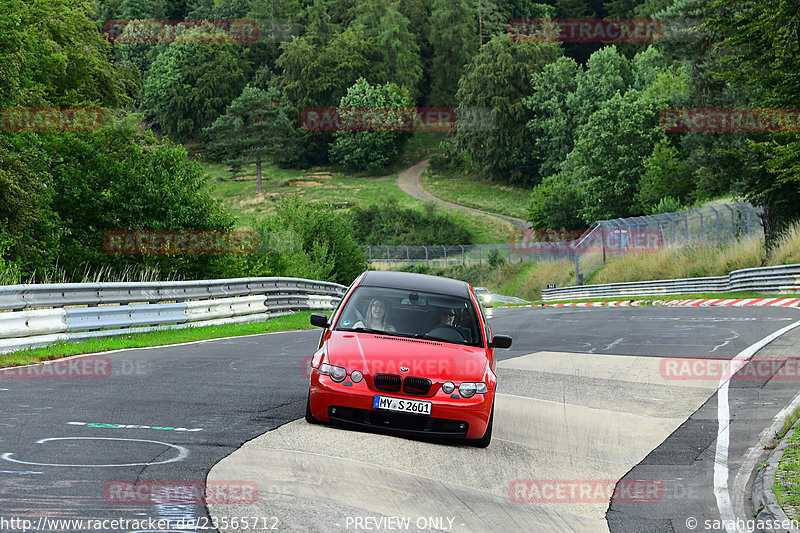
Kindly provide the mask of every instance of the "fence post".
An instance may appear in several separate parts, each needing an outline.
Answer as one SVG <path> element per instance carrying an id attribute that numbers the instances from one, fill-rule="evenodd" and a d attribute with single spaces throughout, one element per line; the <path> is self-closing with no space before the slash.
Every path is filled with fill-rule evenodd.
<path id="1" fill-rule="evenodd" d="M 751 227 L 751 211 L 753 210 L 748 207 L 750 206 L 745 206 L 745 207 L 747 214 L 746 220 L 747 226 L 747 233 L 750 234 L 752 230 Z"/>
<path id="2" fill-rule="evenodd" d="M 371 246 L 368 245 L 367 248 L 368 248 L 369 258 L 370 264 L 372 261 L 372 259 Z"/>
<path id="3" fill-rule="evenodd" d="M 603 264 L 606 265 L 606 260 L 605 231 L 605 225 L 601 223 L 601 230 L 602 248 L 603 260 Z"/>
<path id="4" fill-rule="evenodd" d="M 579 271 L 579 254 L 576 248 L 574 255 L 575 259 L 575 269 L 576 281 L 576 285 L 582 285 L 582 282 Z"/>
<path id="5" fill-rule="evenodd" d="M 481 245 L 477 245 L 479 250 L 479 265 L 482 265 L 482 249 Z"/>
<path id="6" fill-rule="evenodd" d="M 444 265 L 446 268 L 448 263 L 447 260 L 446 246 L 442 245 L 443 250 L 444 254 Z"/>
<path id="7" fill-rule="evenodd" d="M 700 232 L 702 237 L 704 238 L 704 223 L 702 210 L 698 209 L 694 209 L 698 212 L 700 219 Z"/>
<path id="8" fill-rule="evenodd" d="M 425 251 L 425 256 L 426 268 L 429 268 L 429 261 L 428 250 L 426 246 L 423 246 L 423 247 Z"/>
<path id="9" fill-rule="evenodd" d="M 391 264 L 390 263 L 390 256 L 389 247 L 387 244 L 386 248 L 387 254 L 387 263 Z"/>
<path id="10" fill-rule="evenodd" d="M 407 254 L 407 262 L 410 266 L 411 261 L 410 258 L 409 249 L 407 245 L 405 245 L 406 250 Z"/>
<path id="11" fill-rule="evenodd" d="M 709 205 L 708 207 L 714 212 L 716 221 L 716 238 L 718 244 L 720 241 L 720 230 L 719 213 L 713 206 Z"/>
<path id="12" fill-rule="evenodd" d="M 685 226 L 686 240 L 689 241 L 690 236 L 689 238 L 688 218 L 688 212 L 683 210 L 683 214 Z"/>
<path id="13" fill-rule="evenodd" d="M 458 245 L 461 247 L 462 255 L 462 265 L 466 265 L 465 260 L 465 253 L 463 245 Z"/>
<path id="14" fill-rule="evenodd" d="M 730 211 L 731 215 L 731 237 L 735 237 L 735 212 L 731 206 L 727 204 L 723 205 Z"/>

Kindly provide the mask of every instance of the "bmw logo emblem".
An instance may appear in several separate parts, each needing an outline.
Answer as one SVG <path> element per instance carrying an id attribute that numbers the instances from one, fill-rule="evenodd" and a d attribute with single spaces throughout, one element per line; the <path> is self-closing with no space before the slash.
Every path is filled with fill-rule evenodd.
<path id="1" fill-rule="evenodd" d="M 404 366 L 401 366 L 400 369 L 400 371 L 404 372 L 408 372 L 409 370 L 409 368 Z"/>

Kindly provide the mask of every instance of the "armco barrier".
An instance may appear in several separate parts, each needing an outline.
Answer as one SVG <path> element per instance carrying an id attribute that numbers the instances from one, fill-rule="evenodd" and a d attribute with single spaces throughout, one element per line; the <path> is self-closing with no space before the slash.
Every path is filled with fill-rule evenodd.
<path id="1" fill-rule="evenodd" d="M 314 309 L 333 310 L 347 288 L 333 283 L 302 279 L 301 278 L 248 278 L 175 282 L 154 282 L 17 285 L 0 287 L 0 312 L 0 331 L 0 353 L 49 345 L 57 342 L 167 329 L 259 321 L 296 311 Z"/>
<path id="2" fill-rule="evenodd" d="M 728 276 L 619 283 L 577 286 L 542 290 L 542 300 L 546 302 L 568 299 L 585 299 L 611 297 L 632 297 L 748 291 L 769 294 L 793 294 L 800 293 L 800 264 L 753 268 L 732 271 Z"/>

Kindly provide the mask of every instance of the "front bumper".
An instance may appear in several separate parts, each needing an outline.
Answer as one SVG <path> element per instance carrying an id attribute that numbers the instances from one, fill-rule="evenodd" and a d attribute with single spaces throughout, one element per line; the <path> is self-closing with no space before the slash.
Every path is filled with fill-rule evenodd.
<path id="1" fill-rule="evenodd" d="M 339 384 L 312 368 L 309 399 L 312 417 L 320 421 L 395 433 L 443 438 L 479 439 L 484 435 L 489 419 L 495 391 L 484 394 L 476 394 L 470 398 L 454 398 L 440 391 L 431 397 L 412 396 L 403 393 L 373 391 L 368 387 L 365 380 L 348 386 L 349 379 Z M 432 402 L 431 415 L 406 414 L 374 409 L 373 400 L 376 395 Z"/>

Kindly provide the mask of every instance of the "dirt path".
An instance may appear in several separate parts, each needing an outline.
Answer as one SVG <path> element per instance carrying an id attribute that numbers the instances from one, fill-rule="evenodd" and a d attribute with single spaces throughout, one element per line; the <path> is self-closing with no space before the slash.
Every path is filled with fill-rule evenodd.
<path id="1" fill-rule="evenodd" d="M 521 219 L 509 216 L 492 213 L 456 204 L 446 201 L 434 196 L 424 189 L 421 184 L 419 178 L 428 166 L 428 160 L 426 159 L 400 172 L 398 176 L 397 184 L 404 192 L 418 199 L 457 209 L 482 214 L 499 218 L 518 229 L 529 229 L 529 223 Z"/>

